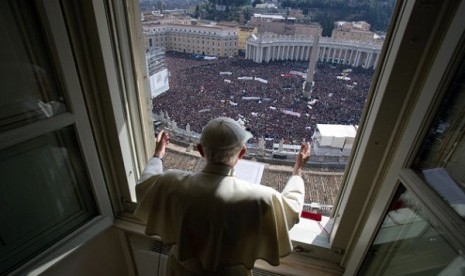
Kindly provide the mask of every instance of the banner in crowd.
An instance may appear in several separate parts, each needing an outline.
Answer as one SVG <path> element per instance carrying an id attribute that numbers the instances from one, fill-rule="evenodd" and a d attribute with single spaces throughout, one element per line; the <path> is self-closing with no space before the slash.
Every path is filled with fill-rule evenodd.
<path id="1" fill-rule="evenodd" d="M 301 113 L 296 112 L 288 110 L 282 109 L 282 113 L 289 115 L 295 116 L 300 118 L 301 114 Z"/>
<path id="2" fill-rule="evenodd" d="M 258 97 L 242 97 L 242 100 L 259 100 L 262 98 Z"/>
<path id="3" fill-rule="evenodd" d="M 256 77 L 255 80 L 256 80 L 263 83 L 268 83 L 268 81 L 264 79 Z"/>
<path id="4" fill-rule="evenodd" d="M 164 92 L 169 90 L 169 85 L 168 70 L 165 68 L 160 71 L 155 73 L 149 77 L 149 80 L 151 95 L 152 98 L 156 97 Z"/>

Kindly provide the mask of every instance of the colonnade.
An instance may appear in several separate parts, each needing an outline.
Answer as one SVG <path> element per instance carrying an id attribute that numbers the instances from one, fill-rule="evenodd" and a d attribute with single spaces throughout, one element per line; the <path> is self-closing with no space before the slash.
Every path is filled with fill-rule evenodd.
<path id="1" fill-rule="evenodd" d="M 311 50 L 313 46 L 313 39 L 290 36 L 260 36 L 256 39 L 250 38 L 247 41 L 245 58 L 250 59 L 258 63 L 282 60 L 308 61 L 310 58 Z M 334 40 L 330 38 L 321 37 L 319 41 L 318 52 L 318 61 L 324 61 L 334 63 L 345 64 L 353 67 L 376 68 L 379 58 L 382 46 L 381 44 L 371 44 L 353 41 Z"/>

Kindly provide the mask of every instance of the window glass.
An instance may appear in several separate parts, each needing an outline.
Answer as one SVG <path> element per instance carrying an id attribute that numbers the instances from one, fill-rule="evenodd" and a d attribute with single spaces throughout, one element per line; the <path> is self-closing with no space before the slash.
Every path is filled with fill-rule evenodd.
<path id="1" fill-rule="evenodd" d="M 426 211 L 418 199 L 401 185 L 398 189 L 388 211 L 371 247 L 370 247 L 367 255 L 358 275 L 461 275 L 465 267 L 465 260 L 458 250 L 454 248 L 454 244 L 449 242 L 433 219 Z"/>
<path id="2" fill-rule="evenodd" d="M 437 116 L 432 125 L 413 166 L 416 171 L 461 217 L 465 219 L 465 172 L 464 168 L 465 158 L 465 62 L 459 70 L 441 106 Z"/>
<path id="3" fill-rule="evenodd" d="M 57 76 L 57 72 L 52 65 L 53 57 L 46 47 L 45 35 L 40 23 L 34 4 L 28 4 L 24 1 L 1 1 L 0 6 L 1 13 L 0 20 L 0 35 L 3 41 L 0 45 L 0 94 L 1 98 L 0 105 L 0 131 L 7 130 L 39 120 L 50 118 L 67 110 L 63 95 L 60 91 Z"/>
<path id="4" fill-rule="evenodd" d="M 0 231 L 0 273 L 9 266 L 19 261 L 24 257 L 39 252 L 56 240 L 98 214 L 91 191 L 86 171 L 80 153 L 75 132 L 72 126 L 59 130 L 0 150 L 0 177 L 2 181 L 0 188 L 0 220 L 2 224 Z"/>
<path id="5" fill-rule="evenodd" d="M 69 46 L 58 49 L 57 44 L 68 40 L 68 36 L 61 37 L 59 42 L 54 41 L 49 24 L 54 20 L 64 27 L 61 17 L 49 18 L 51 13 L 62 12 L 52 8 L 56 2 L 44 1 L 10 0 L 12 1 L 0 1 L 0 35 L 4 41 L 0 45 L 0 153 L 0 220 L 3 224 L 0 228 L 0 274 L 4 275 L 59 241 L 76 229 L 100 214 L 94 196 L 95 186 L 91 186 L 90 175 L 83 154 L 85 147 L 91 147 L 90 131 L 87 125 L 85 109 L 78 105 L 82 101 L 66 101 L 67 84 L 61 74 L 62 70 L 75 65 L 61 63 L 58 54 L 65 53 L 72 56 Z M 74 86 L 76 93 L 72 95 L 74 99 L 82 99 L 79 88 Z M 75 110 L 80 110 L 79 119 L 70 113 Z M 78 77 L 69 72 L 66 79 L 69 80 Z M 93 180 L 96 174 L 98 170 L 92 170 Z"/>

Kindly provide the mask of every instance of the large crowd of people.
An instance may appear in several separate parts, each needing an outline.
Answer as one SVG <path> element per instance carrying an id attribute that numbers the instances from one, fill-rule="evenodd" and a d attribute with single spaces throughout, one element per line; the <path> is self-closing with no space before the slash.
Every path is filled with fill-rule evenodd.
<path id="1" fill-rule="evenodd" d="M 167 53 L 167 63 L 170 74 L 169 83 L 170 89 L 153 99 L 153 113 L 163 111 L 183 129 L 188 123 L 192 131 L 200 133 L 202 127 L 213 117 L 226 116 L 243 121 L 245 126 L 254 134 L 254 139 L 264 138 L 270 143 L 277 143 L 283 139 L 289 143 L 298 144 L 304 139 L 308 141 L 312 136 L 317 124 L 331 124 L 358 125 L 373 75 L 373 69 L 351 68 L 347 66 L 328 63 L 318 63 L 314 77 L 314 86 L 310 98 L 303 97 L 303 86 L 309 62 L 283 61 L 259 64 L 241 57 L 224 58 L 213 60 L 194 59 L 191 55 L 179 53 Z"/>

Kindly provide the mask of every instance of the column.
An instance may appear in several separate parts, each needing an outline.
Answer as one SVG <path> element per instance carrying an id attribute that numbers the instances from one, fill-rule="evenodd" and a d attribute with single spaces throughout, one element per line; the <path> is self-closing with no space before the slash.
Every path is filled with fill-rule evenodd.
<path id="1" fill-rule="evenodd" d="M 363 53 L 360 49 L 358 52 L 358 53 L 355 66 L 356 67 L 360 66 L 360 63 L 361 57 Z"/>
<path id="2" fill-rule="evenodd" d="M 253 57 L 254 62 L 258 62 L 259 50 L 259 49 L 258 45 L 254 47 L 254 59 Z"/>
<path id="3" fill-rule="evenodd" d="M 359 51 L 357 50 L 355 53 L 353 63 L 352 61 L 352 66 L 355 67 L 356 67 L 356 63 Z"/>
<path id="4" fill-rule="evenodd" d="M 366 52 L 362 51 L 361 50 L 358 62 L 358 66 L 362 65 L 363 59 L 364 61 L 363 56 L 367 57 L 366 56 Z"/>
<path id="5" fill-rule="evenodd" d="M 254 62 L 255 58 L 256 50 L 255 49 L 255 45 L 251 45 L 251 60 L 253 60 Z"/>
<path id="6" fill-rule="evenodd" d="M 266 61 L 269 62 L 271 58 L 271 54 L 272 46 L 268 46 L 270 47 L 267 47 L 267 52 Z"/>
<path id="7" fill-rule="evenodd" d="M 375 61 L 373 65 L 373 69 L 377 69 L 376 68 L 378 64 L 380 53 L 377 53 L 376 56 Z"/>
<path id="8" fill-rule="evenodd" d="M 362 57 L 363 57 L 365 52 L 364 51 L 360 51 L 359 58 L 358 59 L 357 66 L 361 66 L 362 64 Z"/>
<path id="9" fill-rule="evenodd" d="M 352 49 L 350 49 L 350 53 L 349 58 L 347 64 L 352 64 L 352 59 L 354 50 Z"/>
<path id="10" fill-rule="evenodd" d="M 373 51 L 371 52 L 370 53 L 370 57 L 369 61 L 367 65 L 367 69 L 371 67 L 372 67 L 373 63 L 374 53 Z"/>
<path id="11" fill-rule="evenodd" d="M 364 68 L 366 69 L 368 68 L 371 61 L 372 53 L 373 52 L 367 52 L 367 56 L 366 56 Z"/>
<path id="12" fill-rule="evenodd" d="M 255 45 L 251 45 L 251 59 L 253 60 L 255 59 L 256 51 L 256 47 Z"/>
<path id="13" fill-rule="evenodd" d="M 256 46 L 254 46 L 254 52 L 253 50 L 254 54 L 253 58 L 254 62 L 257 62 L 258 56 L 257 58 L 258 54 L 258 45 Z"/>

